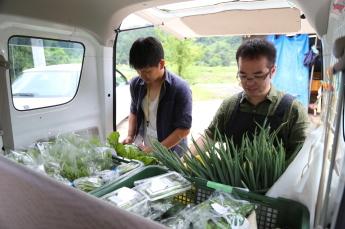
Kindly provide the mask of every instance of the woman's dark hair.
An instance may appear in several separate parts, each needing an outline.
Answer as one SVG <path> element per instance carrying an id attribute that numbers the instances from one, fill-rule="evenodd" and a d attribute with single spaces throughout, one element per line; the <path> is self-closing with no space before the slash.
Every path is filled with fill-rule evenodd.
<path id="1" fill-rule="evenodd" d="M 252 39 L 250 39 L 241 44 L 236 53 L 236 59 L 238 64 L 238 62 L 240 57 L 243 59 L 256 59 L 260 57 L 266 57 L 270 66 L 268 67 L 270 67 L 274 66 L 276 59 L 276 50 L 273 44 L 267 40 L 256 38 Z"/>
<path id="2" fill-rule="evenodd" d="M 129 63 L 132 68 L 137 69 L 142 69 L 148 67 L 152 67 L 157 66 L 159 62 L 163 59 L 164 59 L 164 51 L 162 45 L 159 40 L 153 37 L 148 37 L 144 38 L 138 38 L 132 45 L 129 55 Z"/>

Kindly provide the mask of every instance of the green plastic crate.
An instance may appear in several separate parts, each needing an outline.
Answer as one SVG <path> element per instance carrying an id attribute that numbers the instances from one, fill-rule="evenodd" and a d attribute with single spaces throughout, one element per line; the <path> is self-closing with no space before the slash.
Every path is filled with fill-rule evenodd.
<path id="1" fill-rule="evenodd" d="M 152 166 L 146 166 L 139 169 L 132 173 L 128 176 L 120 180 L 116 180 L 115 182 L 111 182 L 105 185 L 90 192 L 88 193 L 98 197 L 100 197 L 122 187 L 130 187 L 130 188 L 134 186 L 134 181 L 151 177 L 163 174 L 167 172 L 168 170 L 160 166 L 150 165 Z"/>
<path id="2" fill-rule="evenodd" d="M 303 205 L 297 202 L 283 198 L 272 198 L 254 193 L 245 191 L 225 185 L 200 179 L 192 179 L 193 187 L 192 189 L 175 197 L 175 200 L 181 203 L 186 204 L 193 203 L 197 204 L 204 201 L 216 190 L 227 192 L 233 194 L 241 199 L 247 200 L 252 203 L 256 204 L 256 216 L 258 227 L 260 229 L 278 228 L 285 229 L 309 229 L 309 213 L 307 208 Z M 147 166 L 139 170 L 135 173 L 123 180 L 109 184 L 96 191 L 90 193 L 96 196 L 100 197 L 122 187 L 127 187 L 131 188 L 134 187 L 134 182 L 137 180 L 148 178 L 166 173 L 168 170 L 159 166 Z"/>
<path id="3" fill-rule="evenodd" d="M 204 201 L 216 190 L 227 192 L 233 194 L 241 199 L 246 200 L 256 205 L 256 209 L 255 209 L 258 228 L 261 229 L 277 228 L 286 229 L 309 229 L 309 211 L 305 206 L 297 202 L 283 198 L 273 198 L 250 192 L 244 191 L 240 189 L 225 185 L 200 179 L 192 179 L 193 185 L 192 189 L 174 198 L 183 204 L 193 203 L 197 204 Z"/>

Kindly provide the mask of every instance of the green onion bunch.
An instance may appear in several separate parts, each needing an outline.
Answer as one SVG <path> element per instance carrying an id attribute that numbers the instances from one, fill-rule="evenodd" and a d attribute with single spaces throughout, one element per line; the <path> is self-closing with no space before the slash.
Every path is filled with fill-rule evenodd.
<path id="1" fill-rule="evenodd" d="M 193 155 L 190 151 L 184 154 L 183 158 L 179 158 L 177 154 L 166 148 L 158 142 L 153 142 L 154 154 L 161 163 L 169 168 L 186 176 L 197 177 L 216 182 L 237 187 L 247 188 L 251 191 L 261 193 L 265 193 L 284 172 L 288 164 L 285 159 L 285 149 L 281 140 L 277 139 L 277 131 L 270 132 L 269 128 L 259 126 L 254 136 L 250 137 L 246 135 L 243 136 L 241 145 L 237 147 L 232 140 L 221 135 L 217 129 L 213 139 L 207 136 L 202 140 L 205 146 L 202 150 L 192 138 L 192 142 L 196 149 L 198 156 Z"/>

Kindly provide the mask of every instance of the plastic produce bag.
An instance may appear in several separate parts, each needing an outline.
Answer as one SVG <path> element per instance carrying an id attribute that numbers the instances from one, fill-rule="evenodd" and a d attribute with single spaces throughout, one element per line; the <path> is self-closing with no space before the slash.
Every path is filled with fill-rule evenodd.
<path id="1" fill-rule="evenodd" d="M 119 173 L 117 170 L 104 170 L 102 171 L 96 172 L 95 175 L 97 177 L 100 179 L 101 179 L 102 184 L 105 184 L 109 182 L 110 181 L 114 180 L 118 178 L 120 174 Z"/>
<path id="2" fill-rule="evenodd" d="M 116 206 L 136 214 L 144 216 L 148 214 L 149 210 L 148 200 L 145 195 L 142 194 L 133 189 L 127 188 L 128 187 L 123 187 L 119 189 L 107 194 L 101 198 Z"/>
<path id="3" fill-rule="evenodd" d="M 165 174 L 141 180 L 135 181 L 134 184 L 136 186 L 135 189 L 147 196 L 151 201 L 153 201 L 174 196 L 179 194 L 190 189 L 191 187 L 191 183 L 178 173 L 174 172 L 170 172 Z"/>
<path id="4" fill-rule="evenodd" d="M 122 179 L 138 168 L 142 167 L 143 163 L 135 160 L 131 161 L 118 158 L 114 149 L 102 145 L 99 139 L 95 138 L 85 138 L 75 134 L 63 134 L 58 136 L 53 140 L 45 142 L 37 142 L 25 150 L 19 151 L 7 151 L 5 155 L 8 158 L 35 170 L 46 174 L 63 183 L 70 184 L 75 181 L 76 186 L 83 190 L 88 191 L 97 186 L 98 181 L 94 183 L 93 180 L 100 178 L 102 185 L 116 179 Z M 87 180 L 92 177 L 91 182 Z M 83 178 L 80 180 L 76 179 Z"/>
<path id="5" fill-rule="evenodd" d="M 54 177 L 58 174 L 71 181 L 75 180 L 82 177 L 87 177 L 105 169 L 109 169 L 113 166 L 112 155 L 115 153 L 113 149 L 106 147 L 100 147 L 100 143 L 98 139 L 87 139 L 75 134 L 65 134 L 63 135 L 59 135 L 53 142 L 46 142 L 36 143 L 36 147 L 40 152 L 45 171 L 50 176 Z"/>
<path id="6" fill-rule="evenodd" d="M 160 200 L 152 202 L 149 203 L 149 210 L 147 214 L 147 215 L 144 216 L 147 218 L 149 218 L 153 220 L 157 220 L 161 217 L 171 209 L 174 208 L 174 205 L 171 199 L 162 199 L 164 200 Z"/>
<path id="7" fill-rule="evenodd" d="M 199 229 L 208 228 L 230 228 L 243 229 L 256 228 L 256 225 L 251 225 L 246 218 L 254 209 L 254 205 L 246 201 L 234 199 L 231 194 L 227 193 L 219 192 L 215 192 L 209 199 L 193 207 L 189 207 L 182 211 L 175 217 L 166 220 L 160 221 L 165 225 L 172 228 L 186 229 L 189 228 Z"/>
<path id="8" fill-rule="evenodd" d="M 314 220 L 314 215 L 318 192 L 322 167 L 322 160 L 324 140 L 323 135 L 323 128 L 320 126 L 308 135 L 302 148 L 294 160 L 290 164 L 286 170 L 266 194 L 266 195 L 274 198 L 283 197 L 297 201 L 308 207 L 310 215 L 311 226 Z"/>
<path id="9" fill-rule="evenodd" d="M 21 151 L 9 150 L 5 152 L 4 156 L 9 159 L 16 162 L 24 165 L 36 171 L 45 173 L 44 172 L 44 168 L 41 164 L 41 160 L 39 152 L 33 148 L 30 148 L 26 151 Z"/>
<path id="10" fill-rule="evenodd" d="M 83 178 L 79 178 L 73 181 L 73 185 L 78 189 L 87 192 L 89 192 L 101 186 L 102 184 L 102 179 L 101 179 L 98 177 L 81 177 Z"/>
<path id="11" fill-rule="evenodd" d="M 139 162 L 131 162 L 127 163 L 122 163 L 116 167 L 116 169 L 120 175 L 127 173 L 135 169 L 140 167 L 141 163 Z"/>

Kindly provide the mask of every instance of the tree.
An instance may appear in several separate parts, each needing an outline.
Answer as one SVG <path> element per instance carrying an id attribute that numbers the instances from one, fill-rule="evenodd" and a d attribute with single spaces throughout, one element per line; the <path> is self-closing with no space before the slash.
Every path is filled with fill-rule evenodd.
<path id="1" fill-rule="evenodd" d="M 31 68 L 34 66 L 32 56 L 32 51 L 30 46 L 17 46 L 9 44 L 9 61 L 11 65 L 10 70 L 10 72 L 12 83 L 24 69 Z"/>
<path id="2" fill-rule="evenodd" d="M 185 74 L 188 67 L 200 59 L 203 54 L 202 48 L 198 45 L 191 39 L 184 39 L 180 40 L 173 36 L 158 30 L 155 31 L 157 35 L 161 41 L 164 47 L 165 53 L 165 58 L 168 64 L 171 64 L 178 74 L 183 77 L 186 78 Z"/>
<path id="3" fill-rule="evenodd" d="M 235 54 L 237 49 L 241 43 L 242 39 L 240 36 L 235 36 L 231 37 L 227 36 L 228 37 L 204 37 L 196 39 L 196 43 L 202 46 L 205 51 L 203 56 L 198 63 L 198 65 L 215 66 L 227 66 L 231 65 L 235 63 Z"/>
<path id="4" fill-rule="evenodd" d="M 44 54 L 47 65 L 65 64 L 74 63 L 82 63 L 84 48 L 80 43 L 75 42 L 54 40 L 47 39 L 43 39 Z M 34 65 L 32 49 L 33 44 L 31 44 L 31 39 L 41 39 L 39 38 L 21 37 L 17 37 L 13 36 L 9 41 L 9 58 L 11 66 L 10 69 L 11 80 L 12 82 L 21 74 L 23 70 L 35 67 Z"/>

